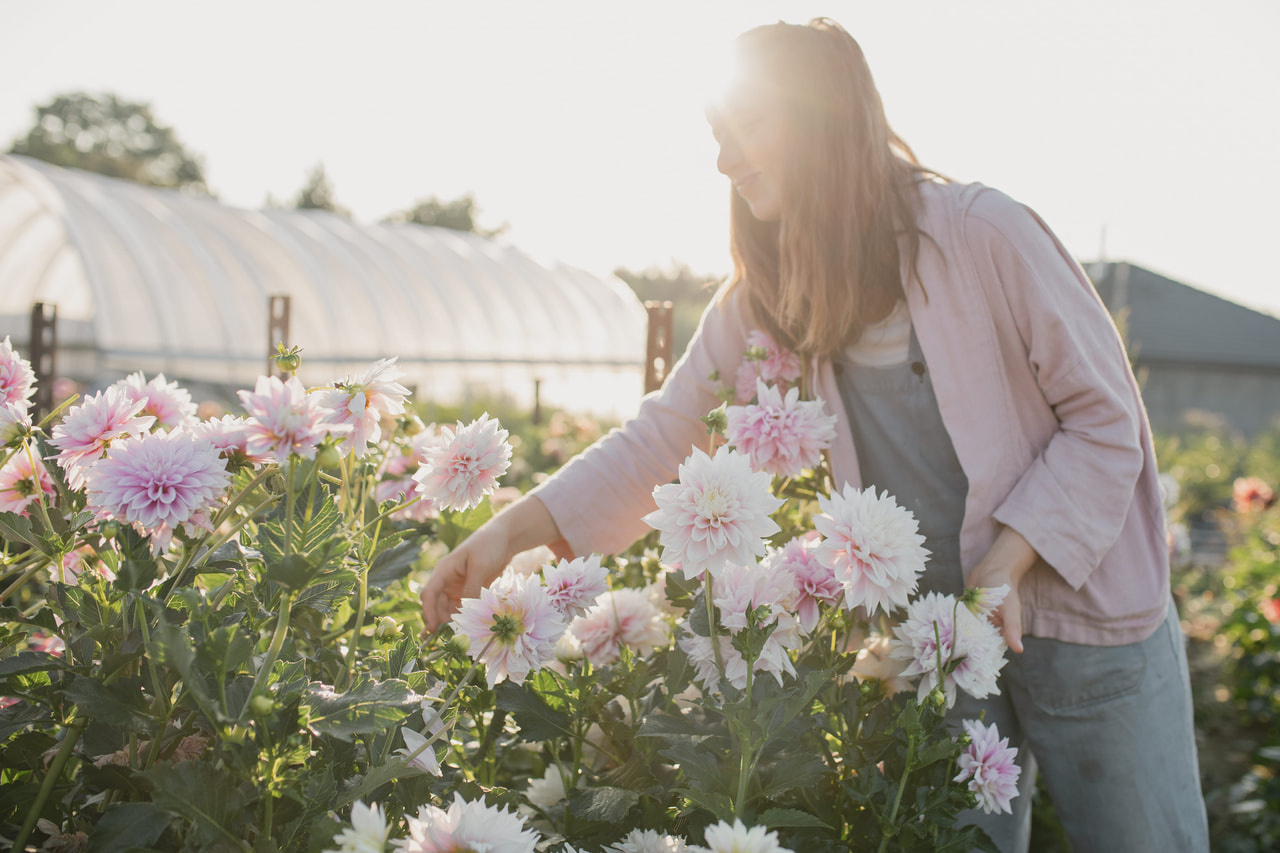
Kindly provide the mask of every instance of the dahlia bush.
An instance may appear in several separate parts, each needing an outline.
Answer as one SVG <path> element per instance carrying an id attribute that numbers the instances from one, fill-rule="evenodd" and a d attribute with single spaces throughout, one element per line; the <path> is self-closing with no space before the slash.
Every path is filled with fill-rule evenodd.
<path id="1" fill-rule="evenodd" d="M 264 377 L 238 395 L 244 411 L 197 417 L 189 393 L 163 376 L 137 374 L 33 422 L 33 371 L 6 339 L 0 353 L 0 838 L 17 849 L 124 851 L 547 851 L 551 853 L 970 849 L 990 845 L 976 828 L 956 825 L 962 809 L 1008 810 L 1017 785 L 1016 753 L 991 725 L 945 717 L 958 689 L 983 697 L 995 689 L 1005 650 L 987 616 L 1003 590 L 912 599 L 928 557 L 912 516 L 884 492 L 833 487 L 823 453 L 833 434 L 825 402 L 806 398 L 801 361 L 757 334 L 727 395 L 737 404 L 710 417 L 707 447 L 692 448 L 675 482 L 655 488 L 650 534 L 620 556 L 525 554 L 436 634 L 424 636 L 416 592 L 435 561 L 494 514 L 490 498 L 514 460 L 508 432 L 486 414 L 471 422 L 427 427 L 416 417 L 394 358 L 323 387 L 305 387 L 294 375 Z M 297 370 L 297 352 L 281 350 L 280 368 Z"/>

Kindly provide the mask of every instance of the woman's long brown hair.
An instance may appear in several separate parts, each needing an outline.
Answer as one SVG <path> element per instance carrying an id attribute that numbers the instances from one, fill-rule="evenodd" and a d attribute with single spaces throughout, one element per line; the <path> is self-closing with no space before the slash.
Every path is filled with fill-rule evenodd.
<path id="1" fill-rule="evenodd" d="M 916 224 L 917 181 L 933 172 L 923 169 L 911 150 L 889 127 L 878 91 L 859 45 L 838 23 L 820 17 L 803 26 L 780 23 L 756 28 L 740 36 L 736 44 L 746 79 L 766 80 L 782 90 L 789 128 L 789 160 L 783 186 L 783 211 L 779 223 L 756 220 L 745 201 L 734 192 L 731 205 L 731 251 L 735 268 L 727 289 L 744 286 L 754 315 L 778 342 L 805 354 L 830 356 L 857 340 L 867 325 L 885 317 L 903 293 L 898 237 L 903 235 L 909 280 L 913 277 L 921 233 Z"/>

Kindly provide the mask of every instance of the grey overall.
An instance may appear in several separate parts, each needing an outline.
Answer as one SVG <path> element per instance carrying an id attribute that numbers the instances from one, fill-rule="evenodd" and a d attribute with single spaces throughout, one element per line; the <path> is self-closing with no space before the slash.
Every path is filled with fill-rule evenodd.
<path id="1" fill-rule="evenodd" d="M 1029 847 L 1031 799 L 1040 760 L 1056 809 L 1074 851 L 1208 851 L 1207 823 L 1200 791 L 1185 648 L 1172 598 L 1167 619 L 1147 640 L 1123 646 L 1089 646 L 1024 635 L 1022 655 L 1008 653 L 998 695 L 979 701 L 961 691 L 948 719 L 959 729 L 961 720 L 982 717 L 1016 748 L 1022 772 L 1012 815 L 987 815 L 975 810 L 961 814 L 961 821 L 982 826 L 1003 853 L 1025 853 Z M 915 514 L 931 554 L 918 591 L 958 594 L 964 585 L 959 542 L 968 484 L 942 420 L 932 384 L 913 326 L 907 363 L 880 369 L 838 359 L 834 365 L 864 484 L 887 490 Z"/>
<path id="2" fill-rule="evenodd" d="M 841 359 L 833 364 L 855 445 L 863 486 L 886 490 L 915 515 L 930 556 L 916 595 L 934 592 L 959 596 L 965 588 L 959 543 L 968 483 L 941 418 L 932 384 L 913 326 L 906 363 L 885 367 L 872 367 Z M 1026 850 L 1029 842 L 1031 793 L 1036 771 L 1033 759 L 1021 743 L 1021 733 L 1002 686 L 1002 695 L 979 701 L 959 690 L 956 706 L 947 714 L 958 731 L 962 719 L 977 719 L 980 711 L 986 724 L 995 722 L 1002 737 L 1014 735 L 1009 744 L 1019 748 L 1020 796 L 1013 800 L 1014 815 L 986 815 L 976 809 L 961 814 L 961 822 L 980 825 L 1005 853 Z"/>

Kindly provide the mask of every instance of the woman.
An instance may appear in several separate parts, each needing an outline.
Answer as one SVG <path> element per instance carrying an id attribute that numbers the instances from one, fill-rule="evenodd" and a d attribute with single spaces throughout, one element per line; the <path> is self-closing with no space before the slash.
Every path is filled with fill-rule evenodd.
<path id="1" fill-rule="evenodd" d="M 1012 589 L 996 616 L 1012 651 L 998 698 L 955 709 L 958 718 L 983 710 L 1019 750 L 1028 786 L 1040 766 L 1074 850 L 1206 850 L 1207 830 L 1198 777 L 1186 660 L 1171 596 L 1156 464 L 1143 404 L 1119 336 L 1087 278 L 1036 214 L 988 187 L 950 183 L 924 168 L 891 129 L 859 46 L 839 25 L 821 18 L 804 27 L 781 24 L 754 29 L 737 39 L 741 77 L 708 116 L 720 148 L 717 166 L 733 183 L 730 229 L 735 273 L 704 316 L 697 335 L 661 391 L 646 398 L 638 414 L 480 530 L 439 564 L 421 594 L 428 628 L 445 623 L 463 596 L 472 597 L 520 551 L 548 543 L 562 553 L 618 552 L 647 531 L 641 517 L 653 509 L 652 488 L 672 479 L 691 447 L 706 440 L 700 417 L 718 404 L 710 375 L 734 376 L 751 330 L 760 328 L 816 365 L 816 393 L 841 415 L 830 457 L 837 482 L 888 489 L 916 513 L 933 557 L 920 586 L 941 591 L 1006 584 Z M 1027 849 L 1030 796 L 1022 796 L 1013 816 L 975 817 L 1005 852 Z"/>

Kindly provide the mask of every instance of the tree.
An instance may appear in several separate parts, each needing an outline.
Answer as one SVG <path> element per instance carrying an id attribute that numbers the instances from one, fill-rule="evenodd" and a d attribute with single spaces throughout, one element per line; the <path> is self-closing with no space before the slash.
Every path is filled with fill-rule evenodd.
<path id="1" fill-rule="evenodd" d="M 25 136 L 14 141 L 10 153 L 37 158 L 60 166 L 81 169 L 154 186 L 208 194 L 200 158 L 188 151 L 171 128 L 161 124 L 154 118 L 150 104 L 125 100 L 112 92 L 96 95 L 83 92 L 57 94 L 50 103 L 36 107 L 36 123 Z"/>
<path id="2" fill-rule="evenodd" d="M 483 229 L 479 227 L 477 220 L 479 209 L 473 196 L 468 194 L 452 200 L 444 201 L 435 196 L 419 201 L 410 209 L 394 213 L 387 217 L 387 221 L 399 223 L 411 223 L 475 233 L 487 237 L 494 237 L 506 231 L 509 226 L 506 222 L 494 229 Z"/>
<path id="3" fill-rule="evenodd" d="M 308 174 L 306 182 L 299 191 L 292 205 L 298 209 L 323 210 L 333 212 L 349 217 L 351 212 L 336 202 L 332 183 L 329 179 L 322 163 L 318 163 Z"/>

